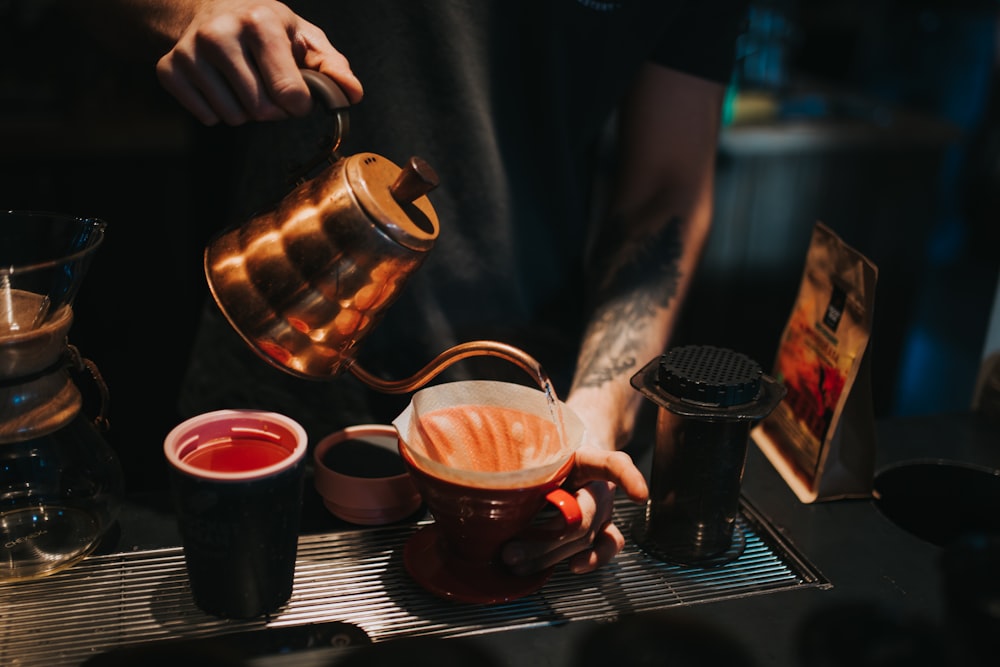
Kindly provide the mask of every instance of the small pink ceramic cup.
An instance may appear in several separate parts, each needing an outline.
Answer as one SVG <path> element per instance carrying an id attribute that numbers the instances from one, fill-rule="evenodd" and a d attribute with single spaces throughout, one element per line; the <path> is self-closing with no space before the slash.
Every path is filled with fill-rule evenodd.
<path id="1" fill-rule="evenodd" d="M 360 525 L 383 525 L 401 520 L 415 513 L 421 505 L 422 499 L 399 454 L 397 430 L 391 425 L 366 424 L 349 427 L 329 435 L 318 443 L 314 452 L 314 482 L 326 508 L 334 515 L 347 522 Z"/>

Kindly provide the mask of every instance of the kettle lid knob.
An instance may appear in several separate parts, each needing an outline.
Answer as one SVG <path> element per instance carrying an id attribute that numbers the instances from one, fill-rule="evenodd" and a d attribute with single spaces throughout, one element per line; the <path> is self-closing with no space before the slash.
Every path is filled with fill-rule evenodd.
<path id="1" fill-rule="evenodd" d="M 391 196 L 401 205 L 407 204 L 428 193 L 439 185 L 439 179 L 436 172 L 426 161 L 414 155 L 401 170 L 396 180 L 390 187 Z"/>
<path id="2" fill-rule="evenodd" d="M 438 235 L 439 225 L 436 213 L 428 198 L 424 195 L 438 185 L 437 176 L 433 169 L 420 158 L 413 157 L 402 168 L 383 156 L 371 153 L 358 153 L 343 159 L 347 183 L 353 194 L 353 199 L 373 223 L 377 225 L 394 241 L 413 251 L 424 252 L 432 247 Z"/>

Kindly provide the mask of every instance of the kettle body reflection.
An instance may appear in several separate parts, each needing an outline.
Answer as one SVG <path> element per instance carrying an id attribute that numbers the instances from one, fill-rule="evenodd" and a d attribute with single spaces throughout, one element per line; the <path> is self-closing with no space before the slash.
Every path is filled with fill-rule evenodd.
<path id="1" fill-rule="evenodd" d="M 0 474 L 0 582 L 27 579 L 63 570 L 92 552 L 115 520 L 123 486 L 122 473 L 116 455 L 99 431 L 106 425 L 107 390 L 96 367 L 67 342 L 73 319 L 73 300 L 92 256 L 103 239 L 105 222 L 44 213 L 4 212 L 0 217 Z M 89 376 L 101 394 L 101 414 L 93 421 L 82 412 L 83 398 L 73 376 Z"/>
<path id="2" fill-rule="evenodd" d="M 425 160 L 414 156 L 402 168 L 384 157 L 369 152 L 342 157 L 337 153 L 349 126 L 348 99 L 334 81 L 316 71 L 301 70 L 312 93 L 333 117 L 334 131 L 329 152 L 314 158 L 302 174 L 320 169 L 312 178 L 303 178 L 276 206 L 214 237 L 203 253 L 206 277 L 213 299 L 232 327 L 259 356 L 280 370 L 304 379 L 327 380 L 347 371 L 369 386 L 385 393 L 403 393 L 418 389 L 451 364 L 466 357 L 485 355 L 506 359 L 520 366 L 547 392 L 552 385 L 536 361 L 521 350 L 496 341 L 470 341 L 444 351 L 409 378 L 388 381 L 366 372 L 355 360 L 361 343 L 402 291 L 409 276 L 421 266 L 439 234 L 439 219 L 426 194 L 438 186 L 438 176 Z"/>
<path id="3" fill-rule="evenodd" d="M 332 151 L 313 161 L 325 166 L 313 178 L 303 180 L 272 209 L 216 236 L 205 250 L 205 270 L 212 296 L 231 325 L 264 360 L 291 374 L 308 379 L 326 379 L 336 375 L 353 362 L 360 343 L 403 289 L 406 279 L 421 265 L 439 234 L 438 218 L 425 193 L 437 186 L 437 175 L 423 159 L 414 157 L 402 168 L 384 157 L 369 152 L 342 157 L 336 153 L 347 127 L 347 98 L 326 76 L 304 69 L 303 74 L 314 95 L 320 97 L 336 120 Z"/>

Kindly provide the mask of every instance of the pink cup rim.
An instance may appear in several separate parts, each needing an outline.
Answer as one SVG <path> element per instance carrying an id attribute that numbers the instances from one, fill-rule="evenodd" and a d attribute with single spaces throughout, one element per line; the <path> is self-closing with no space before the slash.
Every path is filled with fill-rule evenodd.
<path id="1" fill-rule="evenodd" d="M 305 456 L 308 445 L 308 438 L 304 428 L 296 421 L 282 414 L 269 411 L 249 409 L 225 409 L 204 413 L 188 419 L 175 426 L 164 439 L 164 452 L 170 466 L 191 476 L 214 481 L 247 481 L 269 477 L 292 467 Z M 256 470 L 229 472 L 210 471 L 190 464 L 183 460 L 184 456 L 197 447 L 200 443 L 214 441 L 225 437 L 256 438 L 281 444 L 289 450 L 288 456 L 273 464 Z"/>
<path id="2" fill-rule="evenodd" d="M 323 461 L 323 456 L 333 447 L 350 439 L 363 439 L 367 437 L 382 437 L 391 439 L 398 443 L 399 436 L 395 426 L 386 424 L 361 424 L 347 427 L 326 436 L 318 443 L 313 453 L 315 467 L 333 479 L 342 480 L 362 480 L 366 483 L 375 483 L 394 480 L 409 477 L 409 473 L 405 471 L 398 474 L 378 477 L 358 477 L 338 471 L 326 465 Z M 398 454 L 398 444 L 391 448 L 383 447 L 379 444 L 372 444 L 394 452 Z"/>
<path id="3" fill-rule="evenodd" d="M 347 440 L 360 439 L 400 456 L 398 445 L 398 434 L 394 426 L 387 424 L 362 424 L 347 427 L 326 436 L 318 443 L 313 451 L 314 471 L 314 485 L 328 511 L 342 520 L 359 525 L 382 525 L 400 520 L 415 513 L 422 503 L 422 499 L 408 470 L 392 475 L 373 477 L 346 474 L 326 465 L 322 459 L 329 451 Z"/>

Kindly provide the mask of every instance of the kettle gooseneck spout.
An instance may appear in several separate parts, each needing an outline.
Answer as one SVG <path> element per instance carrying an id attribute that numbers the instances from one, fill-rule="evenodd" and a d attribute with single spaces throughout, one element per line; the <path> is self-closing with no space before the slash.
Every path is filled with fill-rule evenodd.
<path id="1" fill-rule="evenodd" d="M 385 380 L 372 375 L 353 362 L 349 363 L 346 368 L 352 375 L 369 386 L 384 393 L 394 394 L 407 393 L 421 388 L 454 363 L 473 356 L 493 356 L 512 362 L 529 374 L 532 378 L 547 395 L 554 395 L 550 379 L 538 361 L 524 351 L 505 343 L 489 340 L 480 340 L 458 344 L 441 353 L 416 373 L 408 378 L 393 381 Z"/>

